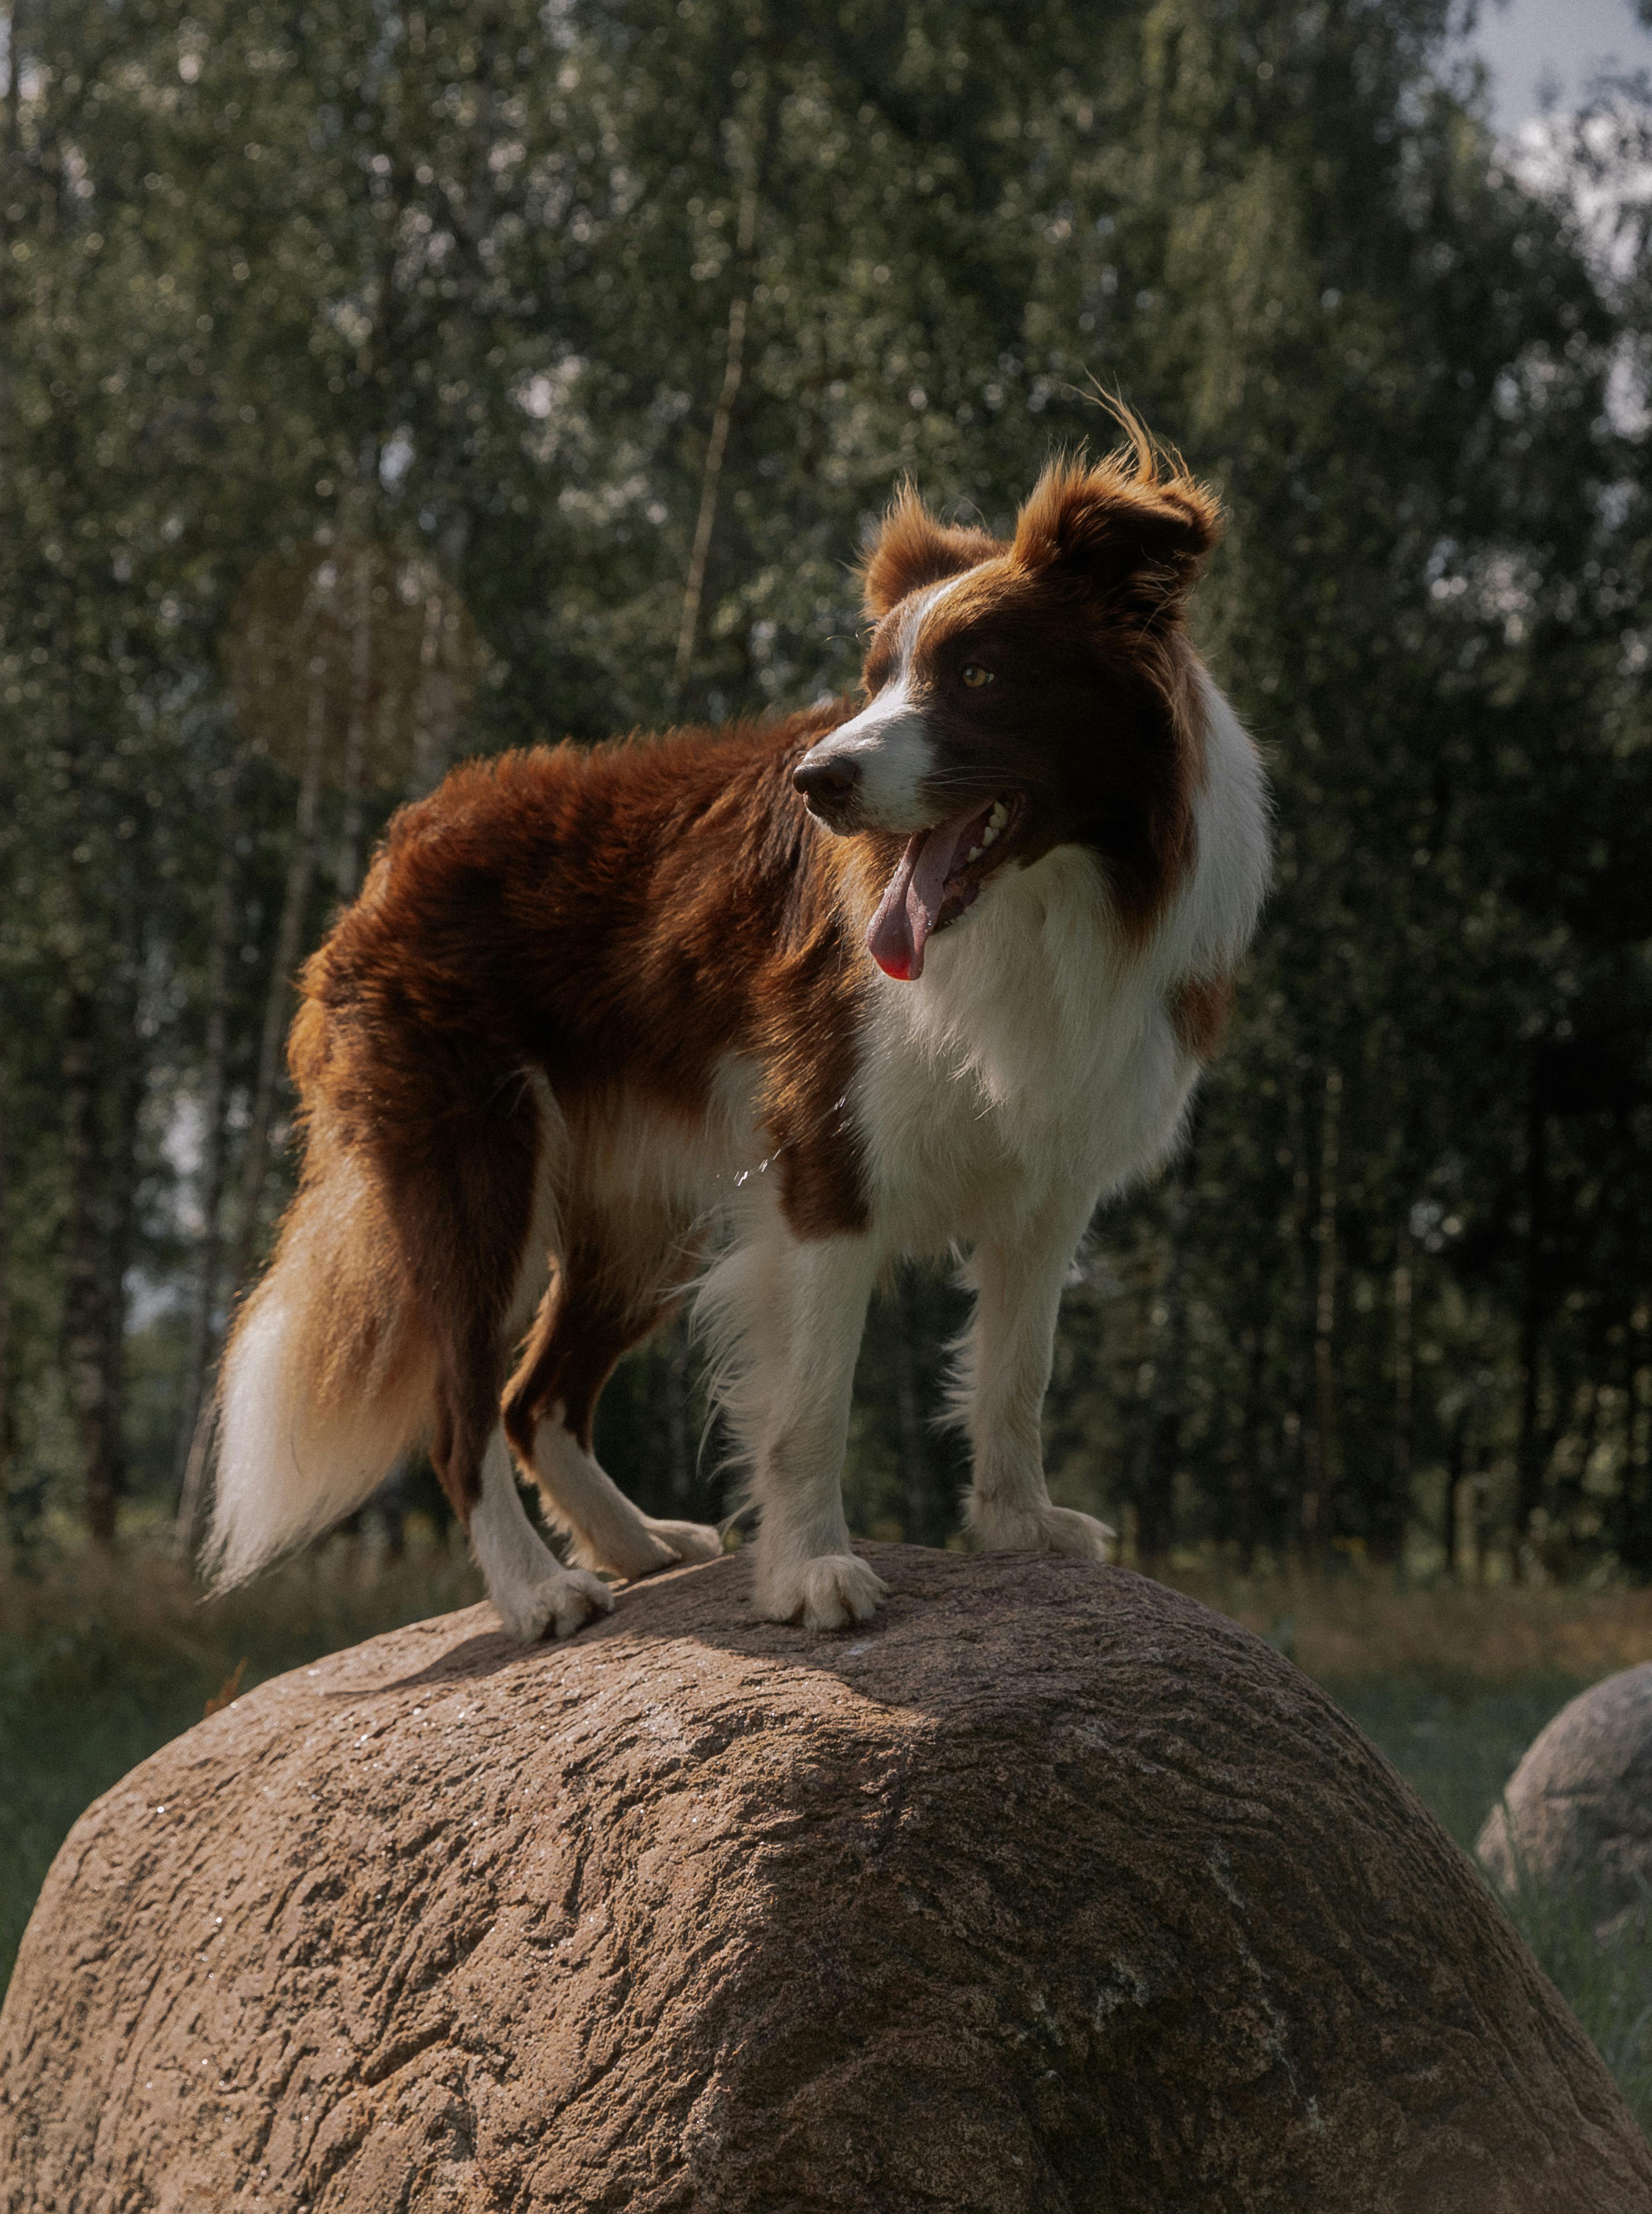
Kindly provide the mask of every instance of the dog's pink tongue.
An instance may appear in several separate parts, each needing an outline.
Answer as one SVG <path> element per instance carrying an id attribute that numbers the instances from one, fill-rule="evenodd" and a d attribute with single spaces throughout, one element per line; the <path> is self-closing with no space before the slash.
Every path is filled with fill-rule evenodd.
<path id="1" fill-rule="evenodd" d="M 866 944 L 878 966 L 891 977 L 904 982 L 921 976 L 926 944 L 939 915 L 946 880 L 956 862 L 965 835 L 983 811 L 977 808 L 926 831 L 919 832 L 910 841 L 890 879 L 868 929 Z"/>

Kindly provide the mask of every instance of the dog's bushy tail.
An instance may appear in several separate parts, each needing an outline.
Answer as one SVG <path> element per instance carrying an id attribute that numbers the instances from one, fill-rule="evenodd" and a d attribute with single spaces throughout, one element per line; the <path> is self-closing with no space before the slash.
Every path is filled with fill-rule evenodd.
<path id="1" fill-rule="evenodd" d="M 218 1590 L 240 1583 L 278 1556 L 318 1535 L 368 1499 L 395 1460 L 429 1428 L 437 1359 L 428 1330 L 408 1296 L 406 1272 L 384 1199 L 364 1165 L 312 1127 L 303 1183 L 285 1221 L 272 1265 L 239 1312 L 222 1366 L 216 1408 L 216 1497 L 201 1565 Z"/>

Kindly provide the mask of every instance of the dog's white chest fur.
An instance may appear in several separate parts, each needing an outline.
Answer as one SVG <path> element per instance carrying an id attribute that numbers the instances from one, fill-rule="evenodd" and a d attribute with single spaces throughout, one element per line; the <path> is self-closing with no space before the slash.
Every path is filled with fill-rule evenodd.
<path id="1" fill-rule="evenodd" d="M 918 982 L 882 982 L 869 1026 L 858 1103 L 868 1153 L 874 1221 L 882 1243 L 894 1251 L 937 1253 L 954 1243 L 1007 1238 L 1058 1192 L 1093 1200 L 1159 1161 L 1172 1142 L 1197 1066 L 1176 1039 L 1151 963 L 1123 958 L 1095 864 L 1076 848 L 1061 848 L 1001 882 L 978 910 L 937 942 Z"/>

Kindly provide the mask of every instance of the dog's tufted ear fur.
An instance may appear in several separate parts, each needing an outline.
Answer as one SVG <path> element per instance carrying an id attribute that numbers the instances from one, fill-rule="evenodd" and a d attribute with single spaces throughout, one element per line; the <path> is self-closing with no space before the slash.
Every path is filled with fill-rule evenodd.
<path id="1" fill-rule="evenodd" d="M 1029 572 L 1068 571 L 1117 599 L 1140 605 L 1143 611 L 1175 611 L 1185 599 L 1221 530 L 1221 511 L 1215 496 L 1138 432 L 1130 449 L 1092 467 L 1081 458 L 1051 462 L 1018 517 L 1013 554 L 1017 565 Z"/>
<path id="2" fill-rule="evenodd" d="M 945 580 L 1005 553 L 1006 548 L 983 531 L 971 528 L 944 525 L 933 515 L 909 483 L 903 486 L 866 551 L 860 566 L 865 606 L 868 616 L 877 621 L 912 592 Z"/>

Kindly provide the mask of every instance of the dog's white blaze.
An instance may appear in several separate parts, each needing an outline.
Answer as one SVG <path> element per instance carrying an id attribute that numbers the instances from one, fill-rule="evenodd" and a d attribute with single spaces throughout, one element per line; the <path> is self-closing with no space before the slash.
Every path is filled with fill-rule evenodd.
<path id="1" fill-rule="evenodd" d="M 927 617 L 964 578 L 959 576 L 915 596 L 901 622 L 896 670 L 868 706 L 811 749 L 799 766 L 810 766 L 848 755 L 860 770 L 859 797 L 862 827 L 909 832 L 929 827 L 936 819 L 933 803 L 923 802 L 921 789 L 937 767 L 937 754 L 911 690 L 912 670 L 921 633 Z"/>
<path id="2" fill-rule="evenodd" d="M 927 735 L 922 713 L 910 699 L 905 670 L 856 717 L 831 733 L 804 760 L 853 758 L 860 771 L 858 794 L 860 820 L 868 827 L 909 833 L 926 827 L 933 820 L 933 808 L 921 801 L 921 788 L 936 767 L 936 751 Z"/>

